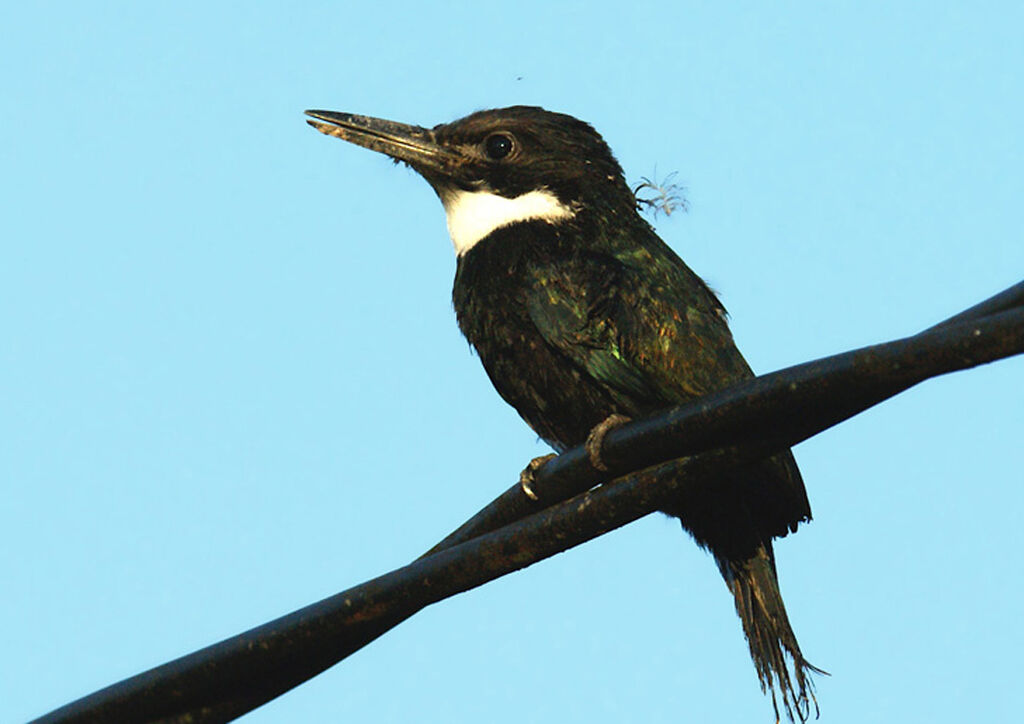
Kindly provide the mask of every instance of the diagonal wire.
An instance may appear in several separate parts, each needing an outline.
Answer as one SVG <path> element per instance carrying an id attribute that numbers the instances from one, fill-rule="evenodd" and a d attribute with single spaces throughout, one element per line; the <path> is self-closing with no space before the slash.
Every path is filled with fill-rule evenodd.
<path id="1" fill-rule="evenodd" d="M 538 470 L 535 488 L 544 502 L 530 501 L 516 485 L 415 562 L 258 627 L 105 688 L 43 716 L 36 722 L 223 722 L 238 717 L 325 670 L 428 605 L 534 563 L 657 510 L 664 498 L 684 486 L 700 485 L 729 468 L 791 446 L 930 377 L 1024 353 L 1024 282 L 915 336 L 814 361 L 751 380 L 654 417 L 614 429 L 606 436 L 602 456 L 618 479 L 590 490 L 599 480 L 581 448 L 568 451 Z"/>
<path id="2" fill-rule="evenodd" d="M 959 327 L 1009 310 L 1024 309 L 1024 281 L 912 337 L 836 355 L 747 380 L 664 413 L 612 429 L 604 439 L 601 456 L 610 471 L 600 476 L 588 463 L 589 455 L 581 446 L 567 451 L 536 471 L 533 489 L 545 505 L 586 490 L 599 482 L 654 463 L 745 440 L 764 440 L 783 430 L 777 426 L 778 406 L 791 405 L 789 414 L 801 416 L 814 430 L 802 440 L 930 377 L 959 370 L 957 341 L 969 330 Z M 431 549 L 431 553 L 509 523 L 537 507 L 516 484 Z"/>

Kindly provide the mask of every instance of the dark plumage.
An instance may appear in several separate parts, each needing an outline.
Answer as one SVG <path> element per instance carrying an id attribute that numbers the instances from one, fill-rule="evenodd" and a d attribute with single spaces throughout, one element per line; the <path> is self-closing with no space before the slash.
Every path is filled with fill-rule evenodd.
<path id="1" fill-rule="evenodd" d="M 569 116 L 527 106 L 484 111 L 430 130 L 357 116 L 316 111 L 308 113 L 326 123 L 310 122 L 324 132 L 381 151 L 412 166 L 431 183 L 445 205 L 458 257 L 453 299 L 459 327 L 476 350 L 496 390 L 544 440 L 560 451 L 584 442 L 593 428 L 614 413 L 641 418 L 753 375 L 728 331 L 725 311 L 716 297 L 636 212 L 636 201 L 606 143 L 589 125 Z M 815 670 L 802 655 L 787 618 L 777 581 L 772 538 L 783 536 L 811 517 L 803 482 L 789 451 L 731 474 L 673 503 L 667 510 L 714 556 L 733 596 L 762 686 L 780 692 L 785 712 L 805 719 L 814 696 L 807 672 Z"/>

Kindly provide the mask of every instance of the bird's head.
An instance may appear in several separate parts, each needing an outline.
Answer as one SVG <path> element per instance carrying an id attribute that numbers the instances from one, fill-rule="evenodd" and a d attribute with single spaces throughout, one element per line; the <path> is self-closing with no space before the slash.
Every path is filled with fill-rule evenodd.
<path id="1" fill-rule="evenodd" d="M 430 183 L 445 206 L 449 231 L 457 253 L 463 254 L 497 228 L 524 221 L 540 220 L 555 224 L 566 222 L 585 210 L 598 206 L 606 212 L 633 213 L 636 202 L 607 144 L 591 126 L 571 116 L 550 112 L 538 107 L 516 106 L 507 108 L 481 111 L 450 123 L 438 125 L 430 129 L 365 116 L 325 111 L 307 111 L 310 125 L 324 133 L 385 154 L 412 167 Z"/>

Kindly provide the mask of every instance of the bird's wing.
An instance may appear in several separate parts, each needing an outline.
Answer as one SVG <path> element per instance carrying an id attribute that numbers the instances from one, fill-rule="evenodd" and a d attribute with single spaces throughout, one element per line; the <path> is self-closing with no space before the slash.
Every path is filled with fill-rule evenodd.
<path id="1" fill-rule="evenodd" d="M 547 344 L 572 363 L 581 373 L 600 385 L 617 406 L 613 411 L 634 416 L 648 415 L 672 405 L 686 402 L 752 376 L 751 370 L 734 344 L 723 309 L 712 291 L 666 247 L 631 248 L 627 254 L 592 254 L 557 263 L 557 267 L 538 271 L 525 297 L 529 316 Z M 755 482 L 744 492 L 764 519 L 758 536 L 782 536 L 810 517 L 810 509 L 800 474 L 789 450 L 747 469 L 742 478 Z"/>
<path id="2" fill-rule="evenodd" d="M 633 400 L 653 398 L 656 393 L 641 370 L 625 357 L 618 338 L 616 320 L 605 314 L 601 307 L 609 300 L 607 292 L 601 289 L 600 277 L 589 276 L 585 269 L 575 268 L 560 268 L 556 274 L 540 274 L 526 294 L 526 305 L 531 319 L 545 341 L 591 380 L 601 383 L 629 412 L 635 412 Z"/>
<path id="3" fill-rule="evenodd" d="M 713 292 L 662 243 L 662 248 L 633 247 L 626 253 L 615 255 L 593 253 L 559 265 L 558 269 L 537 274 L 525 300 L 531 319 L 547 343 L 573 362 L 580 370 L 628 403 L 634 413 L 648 411 L 703 395 L 753 374 L 732 342 L 724 311 Z"/>

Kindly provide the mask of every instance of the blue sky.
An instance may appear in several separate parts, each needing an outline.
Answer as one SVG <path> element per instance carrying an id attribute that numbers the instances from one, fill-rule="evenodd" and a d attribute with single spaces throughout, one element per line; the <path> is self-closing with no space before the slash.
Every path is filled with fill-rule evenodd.
<path id="1" fill-rule="evenodd" d="M 0 721 L 19 721 L 401 565 L 426 549 L 513 481 L 526 460 L 547 450 L 496 394 L 455 327 L 449 296 L 454 265 L 440 204 L 415 173 L 307 128 L 301 110 L 324 107 L 431 125 L 483 108 L 527 102 L 578 115 L 602 131 L 631 179 L 677 170 L 692 210 L 657 222 L 661 235 L 723 295 L 739 345 L 759 372 L 915 332 L 1024 278 L 1021 199 L 1024 194 L 1024 12 L 1019 4 L 868 3 L 696 4 L 636 3 L 268 4 L 13 3 L 1 11 L 0 423 Z M 777 546 L 783 592 L 804 652 L 832 675 L 818 683 L 823 722 L 1008 721 L 1018 713 L 1022 605 L 1024 361 L 1017 359 L 932 381 L 797 447 L 816 521 Z M 712 562 L 667 518 L 657 516 L 423 612 L 346 662 L 247 717 L 247 721 L 771 722 L 729 598 Z"/>

